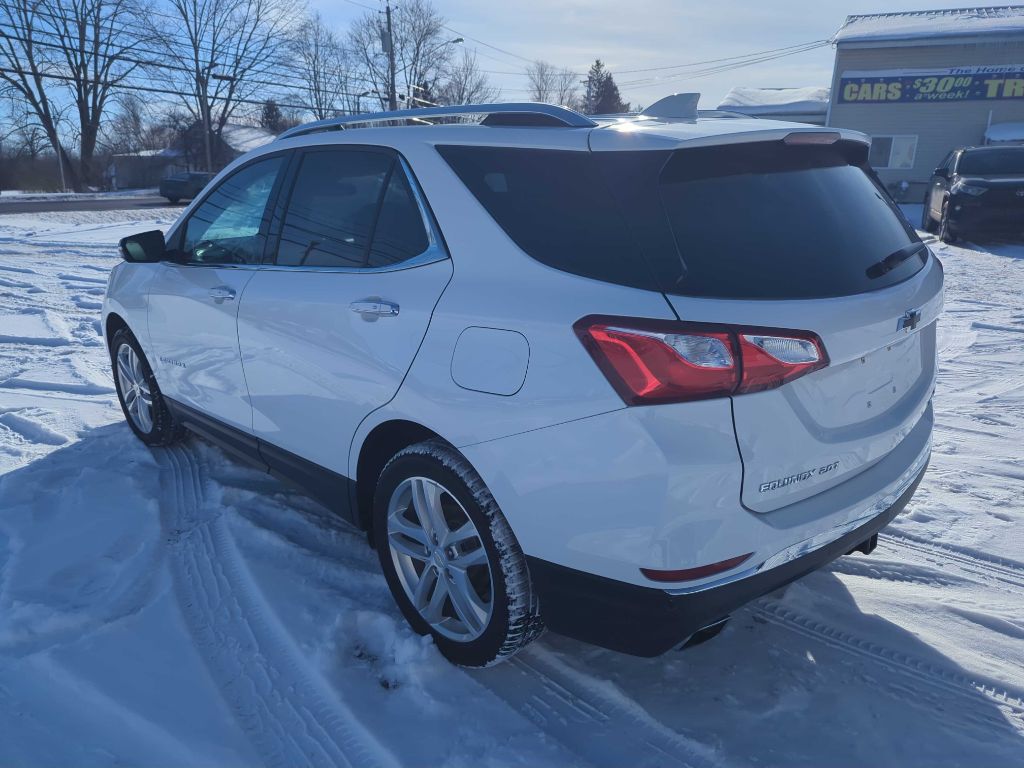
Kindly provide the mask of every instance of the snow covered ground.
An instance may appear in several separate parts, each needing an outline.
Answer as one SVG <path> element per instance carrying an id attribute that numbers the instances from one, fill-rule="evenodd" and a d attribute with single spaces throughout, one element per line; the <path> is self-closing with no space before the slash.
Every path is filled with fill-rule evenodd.
<path id="1" fill-rule="evenodd" d="M 157 188 L 142 188 L 100 192 L 41 192 L 18 190 L 3 190 L 0 194 L 0 204 L 5 201 L 20 202 L 43 201 L 86 200 L 120 198 L 144 197 L 158 194 Z"/>
<path id="2" fill-rule="evenodd" d="M 574 765 L 695 766 L 800 765 L 987 766 L 1021 764 L 1024 748 L 1024 246 L 933 246 L 947 267 L 947 309 L 941 321 L 935 445 L 932 466 L 909 508 L 891 525 L 873 556 L 851 556 L 740 612 L 719 638 L 698 648 L 652 660 L 630 658 L 549 635 L 507 664 L 471 674 L 448 666 L 430 644 L 406 628 L 363 537 L 337 523 L 314 503 L 195 439 L 174 450 L 149 451 L 131 436 L 117 407 L 98 327 L 98 313 L 117 238 L 132 231 L 167 226 L 181 209 L 0 216 L 0 765 Z"/>

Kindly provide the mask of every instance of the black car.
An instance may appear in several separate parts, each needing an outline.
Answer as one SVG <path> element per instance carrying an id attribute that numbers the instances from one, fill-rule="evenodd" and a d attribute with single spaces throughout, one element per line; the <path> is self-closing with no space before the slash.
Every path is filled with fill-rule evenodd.
<path id="1" fill-rule="evenodd" d="M 951 242 L 966 234 L 991 234 L 1014 235 L 1024 233 L 1024 146 L 1007 147 L 970 147 L 954 150 L 934 172 L 926 195 L 921 227 L 928 232 L 937 232 L 941 241 Z"/>
<path id="2" fill-rule="evenodd" d="M 172 203 L 176 203 L 180 200 L 193 198 L 198 195 L 208 182 L 215 176 L 211 173 L 193 172 L 183 172 L 161 180 L 159 186 L 159 194 L 167 199 Z"/>

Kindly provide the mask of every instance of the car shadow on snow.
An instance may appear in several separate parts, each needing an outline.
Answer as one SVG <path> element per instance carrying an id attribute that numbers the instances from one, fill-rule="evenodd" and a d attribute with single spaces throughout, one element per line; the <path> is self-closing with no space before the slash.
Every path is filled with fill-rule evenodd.
<path id="1" fill-rule="evenodd" d="M 638 659 L 590 647 L 548 634 L 543 642 L 567 664 L 597 678 L 607 678 L 620 692 L 669 727 L 714 746 L 739 764 L 940 766 L 945 765 L 1007 765 L 1018 761 L 1024 744 L 1021 713 L 1011 714 L 977 688 L 976 677 L 907 629 L 876 615 L 861 611 L 848 587 L 827 568 L 791 585 L 785 593 L 767 596 L 736 613 L 721 635 L 697 647 L 651 659 Z M 1016 716 L 1017 728 L 1007 718 Z"/>

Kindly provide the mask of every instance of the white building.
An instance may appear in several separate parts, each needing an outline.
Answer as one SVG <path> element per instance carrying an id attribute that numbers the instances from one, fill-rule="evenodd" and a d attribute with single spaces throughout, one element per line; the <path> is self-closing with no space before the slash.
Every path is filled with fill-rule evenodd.
<path id="1" fill-rule="evenodd" d="M 1010 127 L 1002 124 L 1024 124 L 1024 5 L 850 16 L 835 37 L 836 55 L 827 125 L 860 130 L 872 136 L 871 162 L 884 182 L 893 189 L 905 181 L 910 185 L 908 199 L 922 197 L 934 168 L 955 148 L 1014 137 L 1024 138 L 1020 125 Z"/>

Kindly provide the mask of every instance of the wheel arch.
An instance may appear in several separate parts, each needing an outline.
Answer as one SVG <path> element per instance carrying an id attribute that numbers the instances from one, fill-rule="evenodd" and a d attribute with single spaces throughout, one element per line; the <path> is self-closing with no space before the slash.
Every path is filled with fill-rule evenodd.
<path id="1" fill-rule="evenodd" d="M 104 322 L 104 333 L 107 347 L 109 348 L 113 337 L 116 332 L 123 328 L 131 330 L 126 320 L 119 314 L 115 311 L 111 311 L 107 315 Z"/>
<path id="2" fill-rule="evenodd" d="M 385 466 L 394 455 L 406 447 L 429 439 L 440 440 L 452 446 L 444 437 L 428 427 L 410 420 L 397 418 L 381 422 L 373 427 L 367 434 L 360 445 L 355 465 L 355 519 L 361 529 L 371 533 L 373 512 L 373 498 L 378 480 Z"/>

